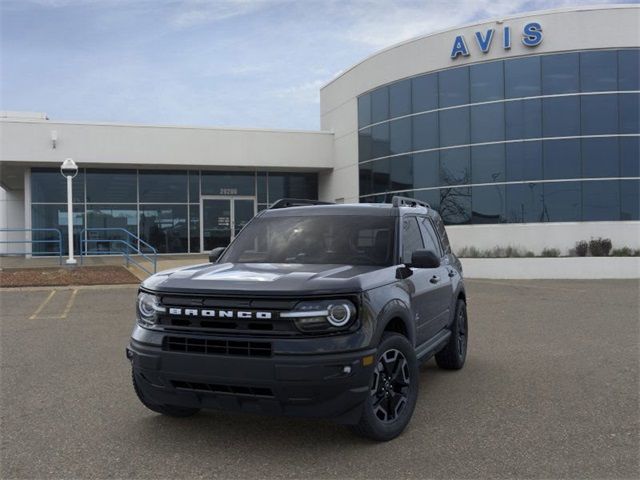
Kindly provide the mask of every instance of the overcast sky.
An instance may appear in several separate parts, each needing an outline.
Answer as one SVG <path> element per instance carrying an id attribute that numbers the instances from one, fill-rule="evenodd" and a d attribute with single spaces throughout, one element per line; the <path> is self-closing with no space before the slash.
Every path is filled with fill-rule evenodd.
<path id="1" fill-rule="evenodd" d="M 319 129 L 319 87 L 340 72 L 377 50 L 411 37 L 482 19 L 534 10 L 593 3 L 573 0 L 441 0 L 410 1 L 372 0 L 262 0 L 1 0 L 0 110 L 12 110 L 46 112 L 51 119 L 189 125 L 308 129 Z"/>

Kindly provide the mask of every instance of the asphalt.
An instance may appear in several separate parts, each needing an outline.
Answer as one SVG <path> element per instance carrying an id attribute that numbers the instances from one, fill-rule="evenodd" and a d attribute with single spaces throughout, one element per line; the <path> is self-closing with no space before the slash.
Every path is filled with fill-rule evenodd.
<path id="1" fill-rule="evenodd" d="M 146 410 L 134 396 L 124 351 L 132 326 L 135 287 L 76 288 L 1 291 L 1 472 L 1 478 L 394 478 L 639 478 L 639 281 L 468 281 L 470 326 L 470 350 L 465 368 L 458 372 L 439 371 L 432 360 L 421 368 L 419 401 L 409 428 L 400 438 L 379 445 L 353 436 L 346 428 L 327 422 L 208 411 L 188 419 L 168 419 Z"/>

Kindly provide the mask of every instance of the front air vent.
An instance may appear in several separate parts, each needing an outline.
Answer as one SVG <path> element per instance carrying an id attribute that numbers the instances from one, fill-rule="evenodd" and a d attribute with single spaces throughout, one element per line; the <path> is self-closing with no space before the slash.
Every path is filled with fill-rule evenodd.
<path id="1" fill-rule="evenodd" d="M 186 337 L 170 336 L 165 337 L 163 348 L 168 351 L 210 355 L 228 355 L 252 357 L 270 357 L 272 353 L 272 347 L 270 342 L 225 340 L 221 339 L 207 339 Z"/>
<path id="2" fill-rule="evenodd" d="M 239 386 L 203 383 L 176 380 L 172 380 L 171 383 L 174 388 L 184 390 L 203 392 L 209 392 L 219 394 L 226 394 L 248 396 L 272 398 L 274 397 L 272 390 L 270 388 L 251 386 Z"/>

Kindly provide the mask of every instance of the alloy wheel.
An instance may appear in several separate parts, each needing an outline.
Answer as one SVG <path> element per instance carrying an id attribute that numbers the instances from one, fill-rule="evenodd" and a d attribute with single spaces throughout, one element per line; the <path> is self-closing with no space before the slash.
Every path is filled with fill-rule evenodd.
<path id="1" fill-rule="evenodd" d="M 409 391 L 410 380 L 409 365 L 403 353 L 396 349 L 391 349 L 384 352 L 380 357 L 376 366 L 370 391 L 374 415 L 382 422 L 387 423 L 396 420 L 407 404 Z"/>

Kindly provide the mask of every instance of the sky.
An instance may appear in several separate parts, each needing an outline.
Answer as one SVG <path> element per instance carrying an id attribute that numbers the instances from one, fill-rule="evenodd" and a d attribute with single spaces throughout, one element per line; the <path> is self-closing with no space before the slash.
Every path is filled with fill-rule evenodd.
<path id="1" fill-rule="evenodd" d="M 530 11 L 594 3 L 575 0 L 323 0 L 0 0 L 0 110 L 45 112 L 53 120 L 298 129 L 319 129 L 319 88 L 371 53 L 412 37 L 480 20 Z"/>

